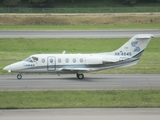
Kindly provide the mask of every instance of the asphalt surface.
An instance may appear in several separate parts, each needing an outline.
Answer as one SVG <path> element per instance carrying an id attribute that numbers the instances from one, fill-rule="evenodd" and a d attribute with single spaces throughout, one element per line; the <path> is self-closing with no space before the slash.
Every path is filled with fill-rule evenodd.
<path id="1" fill-rule="evenodd" d="M 124 108 L 126 109 L 120 108 L 107 109 L 103 108 L 95 108 L 89 109 L 91 108 L 84 109 L 82 108 L 78 109 L 80 108 L 76 109 L 32 109 L 6 110 L 1 110 L 0 113 L 0 120 L 159 120 L 160 118 L 160 108 Z"/>
<path id="2" fill-rule="evenodd" d="M 18 31 L 5 31 L 1 30 L 0 33 L 0 38 L 126 38 L 124 37 L 129 38 L 137 34 L 152 34 L 157 37 L 160 37 L 160 30 L 60 30 L 38 31 L 29 30 L 25 31 L 20 30 Z"/>
<path id="3" fill-rule="evenodd" d="M 134 90 L 153 89 L 160 89 L 160 74 L 84 74 L 85 78 L 82 80 L 77 79 L 75 75 L 63 75 L 59 76 L 55 75 L 38 75 L 34 74 L 36 75 L 23 75 L 23 77 L 21 80 L 17 80 L 16 75 L 1 75 L 0 78 L 0 91 L 30 91 L 37 90 L 35 91 L 42 90 Z"/>

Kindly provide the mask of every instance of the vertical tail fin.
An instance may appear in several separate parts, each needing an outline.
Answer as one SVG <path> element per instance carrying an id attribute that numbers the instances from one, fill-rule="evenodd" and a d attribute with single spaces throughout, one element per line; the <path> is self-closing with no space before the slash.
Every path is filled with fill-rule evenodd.
<path id="1" fill-rule="evenodd" d="M 115 54 L 113 55 L 120 56 L 134 58 L 139 58 L 142 54 L 150 40 L 150 39 L 154 37 L 152 34 L 139 34 L 134 36 L 131 38 L 131 39 L 118 49 L 112 53 Z"/>

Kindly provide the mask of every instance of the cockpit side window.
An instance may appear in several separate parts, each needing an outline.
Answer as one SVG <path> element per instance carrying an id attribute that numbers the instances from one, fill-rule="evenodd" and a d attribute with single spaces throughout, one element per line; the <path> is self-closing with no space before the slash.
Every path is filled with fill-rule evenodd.
<path id="1" fill-rule="evenodd" d="M 24 60 L 23 61 L 29 62 L 33 62 L 33 60 L 29 57 Z"/>
<path id="2" fill-rule="evenodd" d="M 36 62 L 38 61 L 38 57 L 32 57 L 33 61 Z"/>

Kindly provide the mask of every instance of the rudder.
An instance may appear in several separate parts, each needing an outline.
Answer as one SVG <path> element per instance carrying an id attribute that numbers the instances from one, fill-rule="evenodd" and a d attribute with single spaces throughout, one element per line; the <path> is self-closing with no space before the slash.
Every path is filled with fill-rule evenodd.
<path id="1" fill-rule="evenodd" d="M 117 50 L 113 52 L 115 56 L 120 56 L 132 58 L 139 58 L 142 54 L 148 44 L 150 40 L 150 39 L 154 37 L 152 34 L 140 34 L 133 36 L 131 39 L 118 49 Z"/>

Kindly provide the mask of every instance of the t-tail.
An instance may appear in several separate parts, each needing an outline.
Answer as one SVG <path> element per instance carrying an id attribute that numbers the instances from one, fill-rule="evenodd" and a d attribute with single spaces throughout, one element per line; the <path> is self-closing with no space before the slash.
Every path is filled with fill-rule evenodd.
<path id="1" fill-rule="evenodd" d="M 118 49 L 116 51 L 110 52 L 116 56 L 124 57 L 129 58 L 140 58 L 140 57 L 144 51 L 148 44 L 150 40 L 150 39 L 154 37 L 152 34 L 140 34 L 133 36 L 131 39 Z"/>
<path id="2" fill-rule="evenodd" d="M 148 44 L 150 40 L 150 39 L 154 37 L 152 34 L 140 34 L 133 36 L 133 37 L 118 49 L 112 52 L 108 52 L 102 53 L 100 54 L 107 55 L 108 59 L 104 60 L 104 62 L 110 62 L 115 63 L 113 67 L 126 67 L 131 66 L 136 64 L 140 58 L 140 57 L 144 51 Z"/>

